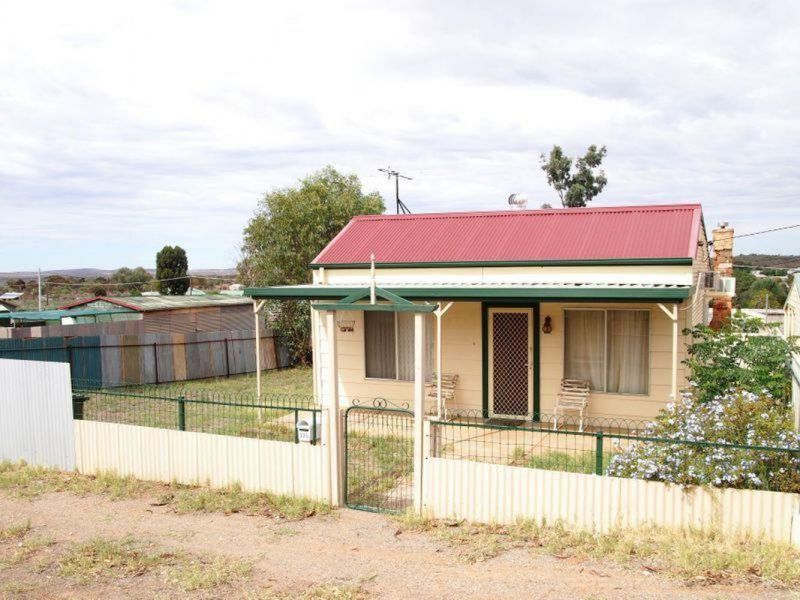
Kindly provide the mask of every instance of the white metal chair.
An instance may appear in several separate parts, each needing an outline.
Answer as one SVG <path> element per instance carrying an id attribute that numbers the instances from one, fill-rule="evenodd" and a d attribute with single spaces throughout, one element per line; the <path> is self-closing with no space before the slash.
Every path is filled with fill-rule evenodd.
<path id="1" fill-rule="evenodd" d="M 571 379 L 562 379 L 561 390 L 557 395 L 554 410 L 553 428 L 557 430 L 558 419 L 559 415 L 563 417 L 567 411 L 579 413 L 579 431 L 583 432 L 584 428 L 584 421 L 588 408 L 590 389 L 588 381 Z"/>

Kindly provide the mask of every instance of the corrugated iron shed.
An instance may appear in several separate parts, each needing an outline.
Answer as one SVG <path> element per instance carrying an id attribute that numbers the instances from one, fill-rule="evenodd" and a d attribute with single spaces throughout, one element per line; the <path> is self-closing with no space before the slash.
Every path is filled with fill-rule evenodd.
<path id="1" fill-rule="evenodd" d="M 251 300 L 246 298 L 217 295 L 195 296 L 166 296 L 106 297 L 88 298 L 59 308 L 66 309 L 73 309 L 93 303 L 113 304 L 139 312 L 144 312 L 220 306 L 250 304 Z"/>
<path id="2" fill-rule="evenodd" d="M 673 205 L 513 211 L 357 216 L 335 237 L 313 262 L 314 266 L 348 266 L 369 264 L 372 253 L 378 265 L 392 265 L 484 263 L 547 263 L 595 261 L 686 263 L 695 256 L 702 220 L 700 204 Z"/>

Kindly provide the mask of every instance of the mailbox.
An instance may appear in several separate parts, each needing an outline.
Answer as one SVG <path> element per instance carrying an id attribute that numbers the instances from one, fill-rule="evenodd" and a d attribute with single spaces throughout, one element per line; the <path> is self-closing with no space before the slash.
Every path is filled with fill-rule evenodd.
<path id="1" fill-rule="evenodd" d="M 312 443 L 321 439 L 322 425 L 322 415 L 318 412 L 313 412 L 310 416 L 298 420 L 296 424 L 297 436 L 298 441 Z"/>

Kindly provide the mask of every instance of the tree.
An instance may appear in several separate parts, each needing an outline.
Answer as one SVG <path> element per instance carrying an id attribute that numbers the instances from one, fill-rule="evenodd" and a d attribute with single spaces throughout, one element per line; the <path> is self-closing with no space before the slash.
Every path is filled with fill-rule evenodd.
<path id="1" fill-rule="evenodd" d="M 547 175 L 547 181 L 556 191 L 564 207 L 584 207 L 592 200 L 601 193 L 607 183 L 607 179 L 603 170 L 599 168 L 607 152 L 605 145 L 598 149 L 596 145 L 591 145 L 584 156 L 576 158 L 574 172 L 572 159 L 566 156 L 560 146 L 555 145 L 547 158 L 543 153 L 540 157 L 541 168 Z"/>
<path id="2" fill-rule="evenodd" d="M 188 270 L 188 260 L 185 250 L 178 246 L 165 246 L 157 253 L 156 260 L 156 279 L 165 281 L 159 281 L 159 290 L 162 294 L 169 295 L 181 295 L 185 294 L 189 287 L 189 280 L 187 276 Z"/>
<path id="3" fill-rule="evenodd" d="M 116 286 L 116 289 L 130 293 L 140 294 L 142 290 L 146 287 L 151 279 L 151 275 L 142 267 L 137 267 L 133 269 L 126 267 L 122 267 L 113 273 L 111 277 L 111 282 L 117 284 L 123 284 Z"/>
<path id="4" fill-rule="evenodd" d="M 733 272 L 736 282 L 736 288 L 735 305 L 738 307 L 745 307 L 746 301 L 749 297 L 749 291 L 751 286 L 756 282 L 756 278 L 749 269 L 734 268 Z"/>
<path id="5" fill-rule="evenodd" d="M 307 283 L 312 281 L 308 265 L 333 237 L 356 215 L 382 213 L 385 208 L 382 197 L 376 192 L 364 194 L 356 174 L 345 175 L 328 165 L 322 170 L 312 173 L 293 187 L 280 189 L 267 193 L 259 203 L 256 213 L 245 228 L 241 259 L 238 268 L 240 279 L 248 285 L 281 285 Z M 310 360 L 310 310 L 307 302 L 282 301 L 271 303 L 268 308 L 275 328 L 288 348 L 295 362 L 306 363 Z"/>
<path id="6" fill-rule="evenodd" d="M 769 303 L 769 308 L 782 308 L 785 303 L 788 293 L 788 288 L 781 280 L 768 277 L 767 278 L 757 279 L 750 287 L 747 294 L 744 298 L 745 306 L 749 308 L 763 308 L 767 307 L 767 299 Z"/>

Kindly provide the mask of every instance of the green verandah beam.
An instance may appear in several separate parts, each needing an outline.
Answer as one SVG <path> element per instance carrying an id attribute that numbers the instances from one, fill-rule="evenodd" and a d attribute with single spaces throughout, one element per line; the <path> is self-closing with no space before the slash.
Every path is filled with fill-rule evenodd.
<path id="1" fill-rule="evenodd" d="M 388 304 L 349 303 L 337 303 L 311 304 L 312 308 L 316 310 L 332 311 L 336 310 L 355 311 L 372 311 L 395 312 L 412 312 L 431 313 L 435 311 L 438 306 L 434 304 L 428 305 L 415 304 L 410 302 L 403 304 L 394 303 Z"/>
<path id="2" fill-rule="evenodd" d="M 417 312 L 428 313 L 436 311 L 437 305 L 427 305 L 415 304 L 408 300 L 400 296 L 386 290 L 379 288 L 375 288 L 375 295 L 390 302 L 387 304 L 379 304 L 359 303 L 358 301 L 363 299 L 370 295 L 369 288 L 352 293 L 336 303 L 316 304 L 312 304 L 312 308 L 319 310 L 350 310 L 396 312 Z"/>

